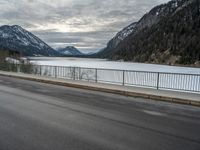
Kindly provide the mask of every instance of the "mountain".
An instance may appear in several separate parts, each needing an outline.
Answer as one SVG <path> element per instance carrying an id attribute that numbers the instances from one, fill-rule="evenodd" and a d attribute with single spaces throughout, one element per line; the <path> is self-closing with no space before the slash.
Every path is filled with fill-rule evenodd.
<path id="1" fill-rule="evenodd" d="M 139 21 L 132 24 L 121 31 L 108 43 L 106 48 L 98 53 L 97 56 L 103 58 L 108 58 L 116 60 L 122 59 L 126 61 L 143 62 L 157 63 L 168 64 L 200 64 L 200 41 L 199 43 L 200 35 L 200 0 L 173 0 L 167 3 L 157 6 L 148 13 L 143 16 Z"/>
<path id="2" fill-rule="evenodd" d="M 21 27 L 16 25 L 12 26 L 5 25 L 0 27 L 0 49 L 5 50 L 11 50 L 18 51 L 24 55 L 27 56 L 60 56 L 60 54 L 45 43 L 40 39 L 31 33 Z"/>
<path id="3" fill-rule="evenodd" d="M 111 56 L 114 51 L 115 53 L 115 49 L 118 45 L 120 43 L 133 32 L 135 31 L 135 26 L 136 28 L 137 23 L 132 23 L 132 24 L 126 27 L 121 31 L 117 33 L 117 34 L 114 38 L 109 41 L 109 43 L 108 43 L 106 48 L 99 51 L 101 52 L 97 53 L 98 56 L 103 57 L 101 56 L 105 57 L 105 58 L 110 56 L 110 54 Z"/>
<path id="4" fill-rule="evenodd" d="M 59 52 L 62 54 L 70 56 L 78 56 L 85 55 L 78 50 L 78 49 L 73 46 L 69 46 L 67 47 L 58 49 L 58 53 Z"/>

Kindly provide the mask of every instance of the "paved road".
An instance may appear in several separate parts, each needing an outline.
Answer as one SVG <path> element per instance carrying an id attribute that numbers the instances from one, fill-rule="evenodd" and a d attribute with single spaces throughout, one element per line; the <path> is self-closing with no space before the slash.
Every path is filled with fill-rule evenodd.
<path id="1" fill-rule="evenodd" d="M 200 150 L 200 109 L 196 107 L 173 104 L 136 98 L 132 98 L 116 95 L 77 89 L 40 83 L 0 76 L 0 150 Z"/>

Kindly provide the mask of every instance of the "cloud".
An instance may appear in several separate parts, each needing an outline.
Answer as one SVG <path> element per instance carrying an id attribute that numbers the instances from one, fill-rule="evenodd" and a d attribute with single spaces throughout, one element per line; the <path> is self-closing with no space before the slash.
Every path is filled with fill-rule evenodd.
<path id="1" fill-rule="evenodd" d="M 54 47 L 60 47 L 70 45 L 76 46 L 82 50 L 87 51 L 95 51 L 105 47 L 107 42 L 119 31 L 126 26 L 133 22 L 138 21 L 140 17 L 141 17 L 153 7 L 159 4 L 167 2 L 169 0 L 123 0 L 121 1 L 113 0 L 68 0 L 6 0 L 0 0 L 0 25 L 9 24 L 11 25 L 16 24 L 20 25 L 38 36 L 48 44 Z"/>

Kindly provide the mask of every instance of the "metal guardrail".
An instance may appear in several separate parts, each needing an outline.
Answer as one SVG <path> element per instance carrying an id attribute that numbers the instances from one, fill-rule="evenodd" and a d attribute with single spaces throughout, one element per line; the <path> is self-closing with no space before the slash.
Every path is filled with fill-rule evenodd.
<path id="1" fill-rule="evenodd" d="M 10 64 L 4 63 L 6 64 L 0 64 L 0 70 L 19 72 L 38 75 L 41 76 L 46 76 L 65 79 L 78 80 L 100 83 L 107 83 L 120 85 L 127 86 L 132 86 L 147 87 L 159 89 L 164 89 L 195 92 L 200 92 L 200 74 L 186 74 L 178 73 L 156 72 L 141 71 L 127 70 L 104 69 L 96 68 L 88 68 L 74 67 L 54 66 L 34 65 L 14 64 Z"/>

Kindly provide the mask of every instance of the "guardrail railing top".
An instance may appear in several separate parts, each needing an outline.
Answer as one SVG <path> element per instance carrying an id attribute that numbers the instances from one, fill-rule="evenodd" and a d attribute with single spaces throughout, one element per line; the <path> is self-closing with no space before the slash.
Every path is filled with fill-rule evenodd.
<path id="1" fill-rule="evenodd" d="M 200 92 L 200 74 L 183 73 L 161 72 L 148 71 L 128 70 L 113 69 L 103 68 L 92 68 L 72 66 L 54 66 L 48 65 L 26 64 L 16 64 L 4 63 L 0 63 L 0 70 L 28 73 L 31 74 L 37 74 L 41 76 L 50 76 L 56 78 L 64 78 L 76 80 L 84 80 L 98 82 L 103 82 L 108 83 L 119 84 L 125 86 L 135 86 L 152 87 L 158 89 L 170 89 L 183 91 L 187 91 Z"/>
<path id="2" fill-rule="evenodd" d="M 166 74 L 170 74 L 185 75 L 193 75 L 200 76 L 200 71 L 199 74 L 195 73 L 187 73 L 171 72 L 156 71 L 152 71 L 138 70 L 123 69 L 119 69 L 103 68 L 97 68 L 87 67 L 71 66 L 63 66 L 47 65 L 35 65 L 35 64 L 32 66 L 43 66 L 52 67 L 56 67 L 60 68 L 58 67 L 69 68 L 76 68 L 87 69 L 91 69 L 92 71 L 92 69 L 96 70 L 94 69 L 101 70 L 116 71 L 120 71 L 124 72 L 122 71 L 129 72 L 138 72 L 149 73 L 153 73 Z"/>

